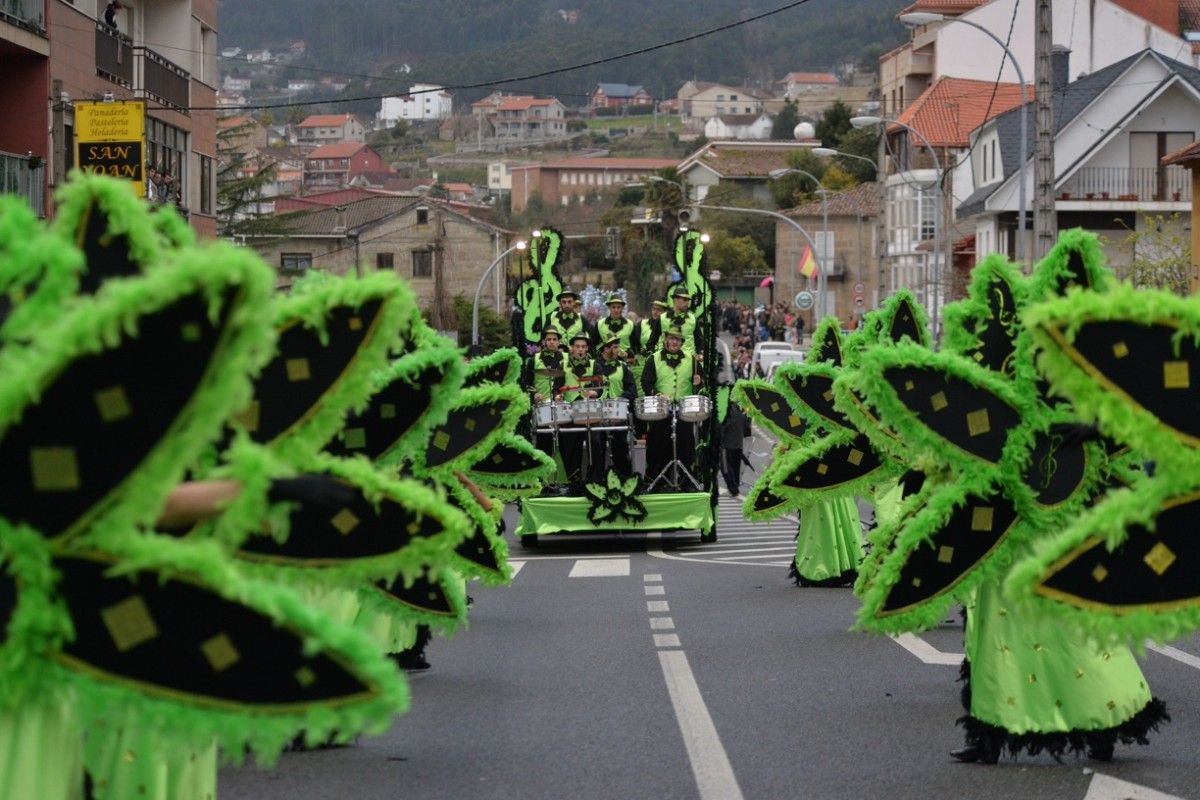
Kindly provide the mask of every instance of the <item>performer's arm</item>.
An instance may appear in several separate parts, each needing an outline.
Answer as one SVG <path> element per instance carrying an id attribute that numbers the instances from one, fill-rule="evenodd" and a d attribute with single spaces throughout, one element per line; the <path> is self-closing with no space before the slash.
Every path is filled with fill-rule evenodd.
<path id="1" fill-rule="evenodd" d="M 634 378 L 632 372 L 629 368 L 624 368 L 623 374 L 622 396 L 632 403 L 636 398 L 637 394 L 637 390 Z"/>
<path id="2" fill-rule="evenodd" d="M 241 491 L 241 483 L 233 480 L 213 480 L 182 483 L 170 492 L 156 525 L 159 529 L 172 530 L 186 529 L 203 520 L 219 514 Z"/>
<path id="3" fill-rule="evenodd" d="M 642 394 L 645 396 L 652 396 L 656 394 L 656 386 L 657 382 L 656 371 L 656 363 L 655 359 L 651 357 L 647 361 L 642 374 L 641 381 Z"/>

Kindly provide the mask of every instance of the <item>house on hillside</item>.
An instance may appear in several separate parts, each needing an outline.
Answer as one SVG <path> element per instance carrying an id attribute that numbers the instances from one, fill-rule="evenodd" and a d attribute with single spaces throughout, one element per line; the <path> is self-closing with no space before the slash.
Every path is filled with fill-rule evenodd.
<path id="1" fill-rule="evenodd" d="M 1129 231 L 1145 229 L 1148 214 L 1190 214 L 1192 180 L 1186 168 L 1160 163 L 1163 157 L 1192 143 L 1200 134 L 1200 69 L 1147 49 L 1068 84 L 1065 69 L 1055 70 L 1054 184 L 1058 229 L 1081 227 L 1107 236 L 1106 257 L 1117 268 L 1131 259 L 1127 247 L 1121 244 Z M 1020 109 L 1014 109 L 987 122 L 972 133 L 972 158 L 958 169 L 961 176 L 959 195 L 967 197 L 956 209 L 958 217 L 974 226 L 978 254 L 1000 252 L 1015 257 L 1017 246 L 1018 183 L 1020 168 Z M 1027 154 L 1031 160 L 1023 172 L 1028 199 L 1033 196 L 1033 125 L 1029 126 Z"/>
<path id="2" fill-rule="evenodd" d="M 365 142 L 365 129 L 361 122 L 353 114 L 334 114 L 330 115 L 311 115 L 295 127 L 295 143 L 299 145 L 314 146 L 340 142 Z"/>
<path id="3" fill-rule="evenodd" d="M 510 167 L 512 192 L 511 207 L 514 213 L 523 212 L 533 197 L 539 197 L 545 205 L 567 206 L 573 203 L 581 204 L 590 198 L 616 193 L 628 183 L 640 181 L 660 170 L 675 166 L 676 162 L 671 159 L 643 158 L 575 158 L 561 161 Z"/>
<path id="4" fill-rule="evenodd" d="M 790 72 L 777 83 L 784 87 L 783 96 L 788 99 L 795 99 L 806 95 L 827 93 L 839 86 L 840 82 L 837 76 L 831 73 L 803 72 Z"/>
<path id="5" fill-rule="evenodd" d="M 266 149 L 268 144 L 267 130 L 256 120 L 248 115 L 218 116 L 217 123 L 217 137 L 221 150 L 246 156 L 252 152 Z"/>
<path id="6" fill-rule="evenodd" d="M 512 169 L 521 166 L 534 166 L 533 162 L 503 160 L 489 163 L 488 168 L 488 193 L 494 196 L 506 195 L 512 191 Z"/>
<path id="7" fill-rule="evenodd" d="M 339 142 L 320 146 L 310 151 L 304 161 L 304 189 L 309 190 L 323 188 L 347 186 L 352 178 L 362 173 L 383 172 L 388 169 L 379 153 L 368 145 L 356 142 Z"/>
<path id="8" fill-rule="evenodd" d="M 497 139 L 525 140 L 540 140 L 565 137 L 566 133 L 565 106 L 555 98 L 536 98 L 532 96 L 513 96 L 494 93 L 487 98 L 472 104 L 472 111 L 476 116 L 489 122 Z"/>
<path id="9" fill-rule="evenodd" d="M 472 297 L 487 266 L 515 242 L 516 237 L 508 231 L 458 211 L 449 203 L 428 198 L 369 196 L 335 205 L 315 207 L 290 219 L 289 234 L 246 238 L 248 243 L 279 273 L 278 285 L 287 286 L 297 278 L 313 270 L 343 275 L 388 269 L 407 281 L 424 310 L 440 305 L 444 316 L 432 319 L 435 325 L 453 327 L 446 313 L 455 295 Z M 504 280 L 508 269 L 497 269 L 484 289 L 483 302 L 501 313 L 507 310 L 510 302 Z"/>
<path id="10" fill-rule="evenodd" d="M 653 98 L 649 91 L 640 85 L 633 86 L 621 83 L 599 83 L 592 91 L 589 98 L 589 107 L 594 108 L 623 108 L 634 106 L 648 108 L 653 105 Z"/>
<path id="11" fill-rule="evenodd" d="M 393 127 L 399 120 L 414 121 L 447 119 L 452 113 L 452 97 L 441 85 L 419 83 L 411 85 L 407 95 L 384 97 L 381 101 L 381 108 L 377 115 L 379 126 L 387 128 Z"/>
<path id="12" fill-rule="evenodd" d="M 731 184 L 742 188 L 756 198 L 768 202 L 773 202 L 768 185 L 771 171 L 788 167 L 788 156 L 797 150 L 820 146 L 820 141 L 813 140 L 804 142 L 788 141 L 711 141 L 677 164 L 677 171 L 689 191 L 689 199 L 694 202 L 703 202 L 713 188 L 722 184 Z"/>
<path id="13" fill-rule="evenodd" d="M 700 125 L 709 118 L 729 114 L 757 114 L 764 111 L 764 101 L 772 97 L 770 93 L 760 90 L 743 87 L 732 87 L 721 84 L 696 81 L 688 81 L 680 89 L 677 95 L 680 105 L 680 115 L 685 122 L 698 120 Z"/>
<path id="14" fill-rule="evenodd" d="M 704 135 L 709 139 L 718 140 L 770 140 L 773 123 L 771 117 L 765 113 L 758 114 L 724 115 L 710 118 L 706 122 L 704 128 Z"/>

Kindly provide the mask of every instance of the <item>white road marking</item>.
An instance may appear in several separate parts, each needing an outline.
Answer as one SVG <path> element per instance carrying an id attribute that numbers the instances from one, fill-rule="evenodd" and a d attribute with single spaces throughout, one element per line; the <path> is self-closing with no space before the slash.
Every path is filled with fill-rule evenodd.
<path id="1" fill-rule="evenodd" d="M 1174 647 L 1167 645 L 1158 645 L 1152 642 L 1147 641 L 1146 644 L 1147 649 L 1168 657 L 1194 668 L 1200 670 L 1200 657 L 1191 654 Z"/>
<path id="2" fill-rule="evenodd" d="M 1084 800 L 1182 800 L 1182 798 L 1099 773 L 1095 773 L 1090 783 Z"/>
<path id="3" fill-rule="evenodd" d="M 962 653 L 947 653 L 938 650 L 922 639 L 910 633 L 897 634 L 890 637 L 894 641 L 926 664 L 951 665 L 960 665 L 964 657 Z"/>
<path id="4" fill-rule="evenodd" d="M 662 582 L 662 574 L 645 574 L 643 577 L 644 582 L 648 583 L 657 582 Z"/>
<path id="5" fill-rule="evenodd" d="M 669 605 L 668 601 L 647 601 L 647 612 L 654 613 L 669 612 Z"/>
<path id="6" fill-rule="evenodd" d="M 659 651 L 660 664 L 700 795 L 701 800 L 742 800 L 743 796 L 722 743 L 711 718 L 684 652 L 680 650 Z"/>
<path id="7" fill-rule="evenodd" d="M 677 634 L 660 634 L 653 634 L 655 646 L 660 648 L 667 647 L 681 647 L 680 640 Z"/>
<path id="8" fill-rule="evenodd" d="M 715 556 L 715 560 L 726 560 L 726 556 L 745 554 L 765 554 L 761 557 L 777 557 L 782 553 L 794 553 L 795 547 L 791 545 L 784 546 L 767 546 L 744 549 L 738 549 L 719 551 L 719 555 Z"/>
<path id="9" fill-rule="evenodd" d="M 582 560 L 576 561 L 570 572 L 568 577 L 574 578 L 583 577 L 607 577 L 630 576 L 630 559 L 626 558 L 614 559 Z"/>
<path id="10" fill-rule="evenodd" d="M 674 630 L 675 626 L 671 617 L 652 617 L 649 619 L 651 630 Z"/>
<path id="11" fill-rule="evenodd" d="M 609 555 L 586 555 L 576 554 L 574 555 L 522 555 L 521 560 L 526 562 L 530 561 L 551 560 L 598 560 L 611 559 L 615 556 Z M 625 559 L 629 556 L 621 556 Z"/>
<path id="12" fill-rule="evenodd" d="M 644 587 L 644 593 L 646 596 L 665 595 L 665 588 L 662 586 L 657 586 L 649 585 Z"/>
<path id="13" fill-rule="evenodd" d="M 525 565 L 525 561 L 509 561 L 508 563 L 511 570 L 511 575 L 514 580 L 521 570 Z"/>

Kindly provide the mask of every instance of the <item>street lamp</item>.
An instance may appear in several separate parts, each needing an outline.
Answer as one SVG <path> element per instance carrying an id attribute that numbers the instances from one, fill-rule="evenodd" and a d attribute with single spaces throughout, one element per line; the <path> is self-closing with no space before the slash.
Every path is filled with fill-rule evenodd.
<path id="1" fill-rule="evenodd" d="M 898 15 L 899 21 L 906 26 L 912 28 L 923 26 L 935 22 L 960 23 L 979 30 L 1000 46 L 1006 56 L 1011 62 L 1017 74 L 1021 90 L 1022 105 L 1020 123 L 1020 162 L 1017 172 L 1018 184 L 1018 259 L 1027 264 L 1028 247 L 1025 243 L 1026 198 L 1024 173 L 1028 158 L 1028 126 L 1029 104 L 1027 85 L 1022 71 L 1017 59 L 1006 43 L 995 34 L 983 26 L 961 17 L 947 17 L 941 13 L 927 12 L 913 12 Z"/>
<path id="2" fill-rule="evenodd" d="M 876 161 L 864 156 L 837 150 L 837 149 L 826 147 L 817 147 L 810 150 L 813 154 L 819 157 L 840 157 L 856 159 L 868 163 L 873 167 L 877 167 Z"/>
<path id="3" fill-rule="evenodd" d="M 482 290 L 491 272 L 511 253 L 515 251 L 523 251 L 528 244 L 523 240 L 518 240 L 514 245 L 498 255 L 482 274 L 475 293 L 472 314 L 472 332 L 471 343 L 476 346 L 481 344 L 479 330 L 479 303 Z M 538 238 L 541 234 L 540 230 L 535 230 L 532 235 Z"/>
<path id="4" fill-rule="evenodd" d="M 941 283 L 941 271 L 938 266 L 939 248 L 939 233 L 945 235 L 945 225 L 942 216 L 943 191 L 942 182 L 946 173 L 943 164 L 931 142 L 918 129 L 890 119 L 887 124 L 900 127 L 916 135 L 929 150 L 933 159 L 937 175 L 934 185 L 936 189 L 935 200 L 934 228 L 932 237 L 933 297 L 930 303 L 931 316 L 936 337 L 938 327 Z M 860 116 L 851 118 L 850 123 L 854 128 L 859 129 L 881 125 L 885 121 L 876 116 Z M 928 274 L 925 279 L 927 287 L 930 282 Z M 896 282 L 893 277 L 893 289 Z"/>
<path id="5" fill-rule="evenodd" d="M 792 173 L 804 175 L 816 184 L 821 197 L 822 217 L 822 229 L 824 245 L 821 255 L 821 263 L 817 281 L 817 296 L 816 317 L 818 322 L 825 317 L 826 309 L 826 296 L 827 274 L 831 266 L 832 253 L 829 244 L 828 209 L 827 200 L 829 192 L 815 175 L 803 169 L 794 167 L 771 170 L 768 174 L 771 179 L 777 180 L 786 175 Z"/>

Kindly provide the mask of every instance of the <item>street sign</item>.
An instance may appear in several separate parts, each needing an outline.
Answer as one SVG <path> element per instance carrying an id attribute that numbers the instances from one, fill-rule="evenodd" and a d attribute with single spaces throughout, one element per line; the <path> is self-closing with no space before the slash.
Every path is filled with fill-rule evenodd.
<path id="1" fill-rule="evenodd" d="M 865 305 L 865 301 L 863 296 L 859 295 L 854 297 L 854 305 L 860 308 Z"/>
<path id="2" fill-rule="evenodd" d="M 861 282 L 856 282 L 853 287 L 853 293 L 858 296 L 861 296 L 865 294 L 865 285 Z"/>
<path id="3" fill-rule="evenodd" d="M 795 306 L 800 310 L 808 310 L 812 309 L 815 303 L 814 295 L 810 292 L 806 291 L 801 291 L 795 296 L 794 301 Z"/>

